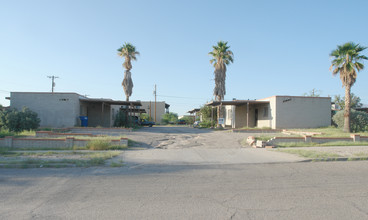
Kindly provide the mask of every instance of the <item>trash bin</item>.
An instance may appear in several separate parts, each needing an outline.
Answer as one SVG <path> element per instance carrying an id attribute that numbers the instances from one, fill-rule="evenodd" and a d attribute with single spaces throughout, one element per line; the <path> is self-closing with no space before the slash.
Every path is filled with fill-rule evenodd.
<path id="1" fill-rule="evenodd" d="M 79 117 L 81 121 L 81 126 L 83 127 L 87 127 L 88 125 L 88 117 L 86 116 L 81 116 Z"/>

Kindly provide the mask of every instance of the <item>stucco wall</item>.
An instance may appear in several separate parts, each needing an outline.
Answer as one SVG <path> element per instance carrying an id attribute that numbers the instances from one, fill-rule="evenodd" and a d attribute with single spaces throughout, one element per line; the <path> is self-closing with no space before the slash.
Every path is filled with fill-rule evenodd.
<path id="1" fill-rule="evenodd" d="M 166 103 L 162 101 L 160 102 L 156 102 L 156 122 L 155 119 L 155 102 L 153 101 L 152 100 L 151 105 L 149 101 L 141 101 L 142 107 L 141 105 L 141 109 L 145 109 L 147 114 L 151 116 L 152 119 L 152 121 L 154 121 L 157 123 L 161 123 L 162 116 L 166 113 L 165 104 Z M 150 108 L 151 110 L 151 115 L 150 114 Z"/>
<path id="2" fill-rule="evenodd" d="M 308 128 L 325 127 L 331 125 L 331 97 L 307 97 L 285 96 L 275 96 L 270 99 L 271 106 L 275 106 L 276 114 L 277 115 L 273 115 L 275 123 L 274 127 L 279 129 L 284 128 Z"/>
<path id="3" fill-rule="evenodd" d="M 75 126 L 79 124 L 79 116 L 80 110 L 79 99 L 79 95 L 75 93 L 37 93 L 15 92 L 11 92 L 10 107 L 20 110 L 24 107 L 27 107 L 38 114 L 38 116 L 41 120 L 40 125 L 42 127 L 71 127 Z"/>
<path id="4" fill-rule="evenodd" d="M 270 120 L 271 116 L 270 109 L 270 105 L 268 104 L 258 104 L 253 106 L 255 107 L 253 108 L 258 109 L 258 119 L 256 127 L 262 128 L 263 127 L 271 127 L 271 122 Z"/>

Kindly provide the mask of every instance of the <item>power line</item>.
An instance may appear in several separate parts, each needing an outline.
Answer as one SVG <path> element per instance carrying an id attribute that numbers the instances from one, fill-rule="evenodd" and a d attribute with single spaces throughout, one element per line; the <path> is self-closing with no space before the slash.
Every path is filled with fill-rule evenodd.
<path id="1" fill-rule="evenodd" d="M 175 98 L 190 99 L 198 99 L 203 100 L 207 100 L 209 99 L 203 98 L 198 98 L 190 97 L 186 97 L 172 96 L 161 95 L 157 95 L 157 96 L 162 97 Z"/>
<path id="2" fill-rule="evenodd" d="M 54 89 L 55 85 L 54 79 L 55 79 L 60 77 L 56 76 L 52 75 L 54 76 L 47 76 L 47 77 L 52 79 L 52 93 L 54 93 Z"/>

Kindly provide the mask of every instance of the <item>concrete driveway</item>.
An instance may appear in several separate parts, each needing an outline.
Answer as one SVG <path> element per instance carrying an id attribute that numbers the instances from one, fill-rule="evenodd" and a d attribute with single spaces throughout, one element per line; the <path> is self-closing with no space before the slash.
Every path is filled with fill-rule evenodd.
<path id="1" fill-rule="evenodd" d="M 134 166 L 140 164 L 191 164 L 195 165 L 210 164 L 234 164 L 257 163 L 267 163 L 294 162 L 305 160 L 303 158 L 284 153 L 269 151 L 265 149 L 257 149 L 242 146 L 241 142 L 251 135 L 255 136 L 260 134 L 233 133 L 227 130 L 221 131 L 214 131 L 210 129 L 200 129 L 181 126 L 172 127 L 162 126 L 157 126 L 150 128 L 143 128 L 137 131 L 131 132 L 126 136 L 136 142 L 135 149 L 124 152 L 121 157 L 115 159 L 122 159 L 126 164 Z"/>

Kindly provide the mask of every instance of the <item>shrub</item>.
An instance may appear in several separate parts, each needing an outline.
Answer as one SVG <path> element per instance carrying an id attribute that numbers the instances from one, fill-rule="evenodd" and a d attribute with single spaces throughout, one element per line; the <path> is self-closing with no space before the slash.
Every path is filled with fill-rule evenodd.
<path id="1" fill-rule="evenodd" d="M 216 124 L 216 122 L 214 121 L 205 120 L 199 123 L 199 124 L 201 128 L 210 128 L 215 126 Z"/>
<path id="2" fill-rule="evenodd" d="M 136 116 L 128 116 L 128 113 L 124 111 L 119 111 L 116 115 L 114 122 L 114 127 L 133 127 L 137 126 L 138 121 L 138 117 Z"/>
<path id="3" fill-rule="evenodd" d="M 178 115 L 175 113 L 166 113 L 163 115 L 162 116 L 161 122 L 164 124 L 168 124 L 171 123 L 175 124 L 178 120 Z"/>
<path id="4" fill-rule="evenodd" d="M 109 149 L 110 145 L 110 141 L 104 140 L 92 140 L 87 143 L 86 148 L 90 150 L 105 150 Z"/>
<path id="5" fill-rule="evenodd" d="M 213 118 L 214 121 L 217 121 L 217 108 L 214 108 L 210 106 L 203 105 L 200 109 L 200 114 L 201 114 L 204 121 L 210 121 L 213 116 Z"/>
<path id="6" fill-rule="evenodd" d="M 31 130 L 35 130 L 39 127 L 40 123 L 40 119 L 38 117 L 37 113 L 34 112 L 27 108 L 23 108 L 22 111 L 18 111 L 15 109 L 6 110 L 2 110 L 0 113 L 0 127 L 3 128 L 7 129 L 12 132 L 21 132 L 25 130 L 29 131 Z"/>
<path id="7" fill-rule="evenodd" d="M 368 131 L 368 113 L 363 112 L 354 110 L 352 108 L 350 115 L 350 121 L 351 131 L 354 132 L 359 132 Z M 343 111 L 339 111 L 334 115 L 332 119 L 333 119 L 334 123 L 336 123 L 339 128 L 343 128 L 344 126 L 344 113 Z"/>
<path id="8" fill-rule="evenodd" d="M 190 116 L 185 116 L 180 120 L 184 120 L 186 124 L 193 124 L 194 122 L 194 117 Z"/>

